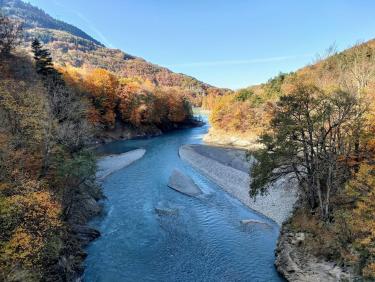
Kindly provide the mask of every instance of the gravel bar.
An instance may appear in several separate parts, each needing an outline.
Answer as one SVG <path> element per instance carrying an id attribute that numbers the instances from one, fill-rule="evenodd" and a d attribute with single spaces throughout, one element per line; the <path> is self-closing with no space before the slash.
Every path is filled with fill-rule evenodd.
<path id="1" fill-rule="evenodd" d="M 180 148 L 179 153 L 181 158 L 217 184 L 228 193 L 239 200 L 250 208 L 266 216 L 274 221 L 281 226 L 283 222 L 287 220 L 291 214 L 298 197 L 295 183 L 285 178 L 278 180 L 269 190 L 269 194 L 262 196 L 258 196 L 255 201 L 249 197 L 249 191 L 250 175 L 242 169 L 250 164 L 246 161 L 246 154 L 243 150 L 215 147 L 203 145 L 185 145 Z M 238 163 L 242 161 L 242 166 Z"/>
<path id="2" fill-rule="evenodd" d="M 98 169 L 96 173 L 96 177 L 98 181 L 101 181 L 111 174 L 131 164 L 137 160 L 143 157 L 147 150 L 141 149 L 137 149 L 128 152 L 116 155 L 111 155 L 100 158 L 97 163 Z"/>

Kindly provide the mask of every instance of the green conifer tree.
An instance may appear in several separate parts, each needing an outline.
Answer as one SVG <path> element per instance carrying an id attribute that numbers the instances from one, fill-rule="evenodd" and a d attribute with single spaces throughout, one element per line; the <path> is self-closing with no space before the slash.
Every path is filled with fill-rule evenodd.
<path id="1" fill-rule="evenodd" d="M 33 52 L 36 65 L 36 72 L 42 76 L 46 76 L 57 73 L 53 66 L 52 58 L 49 51 L 43 47 L 39 40 L 38 39 L 34 39 L 32 43 L 32 50 Z"/>

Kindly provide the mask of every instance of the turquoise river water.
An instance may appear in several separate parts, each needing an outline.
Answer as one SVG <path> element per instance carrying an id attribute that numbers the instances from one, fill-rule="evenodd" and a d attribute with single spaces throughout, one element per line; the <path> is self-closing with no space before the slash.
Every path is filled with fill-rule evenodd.
<path id="1" fill-rule="evenodd" d="M 101 232 L 102 236 L 87 247 L 88 256 L 85 263 L 84 282 L 149 281 L 283 281 L 276 271 L 274 265 L 274 251 L 279 229 L 274 222 L 250 210 L 181 160 L 178 155 L 178 148 L 184 144 L 198 144 L 202 142 L 202 136 L 209 130 L 207 125 L 202 127 L 178 131 L 149 139 L 115 142 L 99 148 L 102 153 L 121 153 L 137 148 L 143 148 L 147 150 L 144 157 L 127 167 L 114 173 L 105 179 L 103 184 L 104 192 L 107 198 L 104 202 L 105 208 L 103 215 L 93 220 L 91 224 Z M 168 178 L 175 167 L 194 179 L 205 193 L 197 198 L 188 197 L 167 187 Z M 164 205 L 178 210 L 178 215 L 160 216 L 156 213 L 154 207 Z M 256 219 L 266 221 L 269 225 L 261 225 L 241 226 L 240 219 Z"/>

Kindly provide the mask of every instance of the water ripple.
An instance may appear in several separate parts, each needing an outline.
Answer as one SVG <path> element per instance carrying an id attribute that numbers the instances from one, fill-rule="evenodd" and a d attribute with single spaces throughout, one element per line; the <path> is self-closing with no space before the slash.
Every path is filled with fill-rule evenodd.
<path id="1" fill-rule="evenodd" d="M 98 281 L 114 282 L 119 281 L 262 281 L 282 281 L 273 265 L 275 244 L 279 229 L 274 223 L 259 215 L 250 211 L 238 201 L 225 194 L 220 188 L 185 164 L 178 157 L 178 148 L 183 144 L 196 143 L 207 130 L 206 127 L 176 132 L 152 139 L 121 142 L 110 144 L 102 148 L 103 152 L 114 152 L 119 153 L 139 147 L 147 149 L 147 155 L 142 159 L 108 177 L 103 184 L 105 193 L 108 199 L 105 203 L 106 214 L 91 223 L 102 232 L 102 236 L 88 247 L 88 255 L 84 280 L 89 282 Z M 174 168 L 178 168 L 193 178 L 196 182 L 206 194 L 196 198 L 190 198 L 166 187 L 168 178 Z M 161 203 L 168 203 L 169 208 L 178 210 L 178 215 L 159 216 L 153 209 Z M 248 226 L 241 226 L 240 219 L 255 219 L 267 222 L 269 226 L 258 225 Z"/>

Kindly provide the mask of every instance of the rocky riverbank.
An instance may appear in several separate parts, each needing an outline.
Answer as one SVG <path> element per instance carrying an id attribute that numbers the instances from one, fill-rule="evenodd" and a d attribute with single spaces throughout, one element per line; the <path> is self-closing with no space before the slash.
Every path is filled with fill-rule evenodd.
<path id="1" fill-rule="evenodd" d="M 248 172 L 252 163 L 247 161 L 245 150 L 201 145 L 185 145 L 180 148 L 180 156 L 191 165 L 216 183 L 233 196 L 238 199 L 252 209 L 267 216 L 272 219 L 280 225 L 281 229 L 275 253 L 276 256 L 275 265 L 278 271 L 289 281 L 305 282 L 336 281 L 353 281 L 351 274 L 334 263 L 319 259 L 300 247 L 302 243 L 305 239 L 305 234 L 293 232 L 290 227 L 290 219 L 293 214 L 294 207 L 298 208 L 297 196 L 295 183 L 290 183 L 285 179 L 281 180 L 271 187 L 269 194 L 258 198 L 255 202 L 249 198 L 248 191 L 250 179 Z"/>
<path id="2" fill-rule="evenodd" d="M 90 227 L 88 223 L 92 218 L 99 215 L 102 210 L 102 206 L 100 202 L 104 197 L 100 186 L 95 181 L 89 180 L 91 181 L 86 181 L 79 186 L 77 192 L 74 197 L 67 221 L 67 231 L 65 240 L 64 252 L 58 262 L 56 271 L 63 275 L 58 275 L 65 277 L 65 281 L 79 281 L 84 269 L 83 267 L 83 263 L 86 257 L 85 246 L 100 236 L 100 232 Z"/>
<path id="3" fill-rule="evenodd" d="M 157 125 L 153 124 L 149 125 L 142 125 L 135 127 L 129 124 L 121 122 L 116 122 L 114 129 L 105 130 L 98 133 L 92 143 L 96 144 L 105 143 L 109 143 L 115 141 L 122 140 L 126 140 L 155 137 L 162 135 L 162 134 L 176 130 L 185 129 L 202 126 L 204 123 L 197 119 L 193 118 L 179 123 L 165 123 Z"/>
<path id="4" fill-rule="evenodd" d="M 302 245 L 306 235 L 303 233 L 296 233 L 292 231 L 288 222 L 283 225 L 280 233 L 275 254 L 276 254 L 276 258 L 275 265 L 279 273 L 281 273 L 288 281 L 305 282 L 318 282 L 323 281 L 327 282 L 346 281 L 353 281 L 354 279 L 351 273 L 343 269 L 334 263 L 323 260 L 311 255 L 308 251 L 304 250 L 301 246 Z"/>
<path id="5" fill-rule="evenodd" d="M 297 195 L 295 187 L 288 179 L 282 179 L 273 185 L 270 189 L 267 195 L 257 197 L 256 201 L 250 198 L 248 193 L 249 189 L 250 178 L 248 173 L 250 164 L 246 160 L 246 151 L 237 149 L 216 147 L 201 145 L 185 145 L 180 148 L 179 153 L 181 158 L 186 161 L 196 169 L 216 183 L 230 194 L 252 209 L 270 218 L 281 226 L 284 221 L 286 221 L 293 211 L 293 207 L 297 199 Z"/>
<path id="6" fill-rule="evenodd" d="M 260 145 L 257 141 L 257 136 L 250 135 L 231 132 L 229 133 L 225 131 L 218 129 L 210 128 L 209 133 L 204 136 L 203 141 L 208 144 L 211 144 L 215 146 L 223 146 L 240 148 L 249 149 L 256 149 L 260 147 Z"/>
<path id="7" fill-rule="evenodd" d="M 69 238 L 65 241 L 70 243 L 66 247 L 66 254 L 61 257 L 58 264 L 58 271 L 66 276 L 66 281 L 81 281 L 80 277 L 83 272 L 83 263 L 86 257 L 84 248 L 92 241 L 96 239 L 100 236 L 100 232 L 87 224 L 92 218 L 99 215 L 102 211 L 102 206 L 100 202 L 104 197 L 102 190 L 98 182 L 102 181 L 108 176 L 114 172 L 123 168 L 143 157 L 146 152 L 144 149 L 138 149 L 121 154 L 106 156 L 99 159 L 97 163 L 98 169 L 96 175 L 96 181 L 87 181 L 81 184 L 73 202 L 68 220 L 68 231 L 67 235 Z"/>

